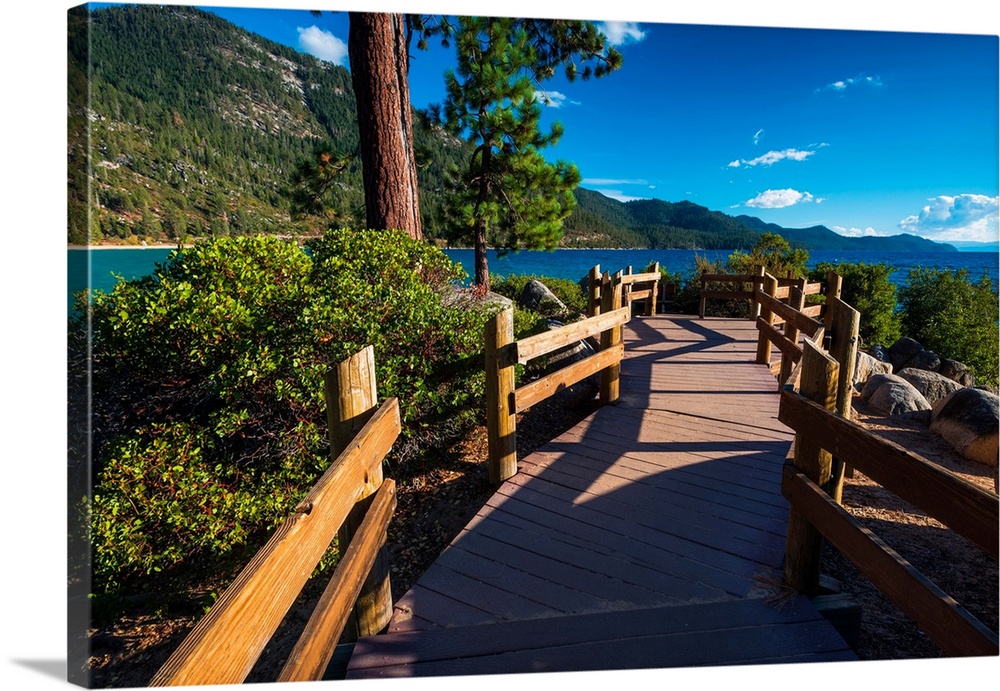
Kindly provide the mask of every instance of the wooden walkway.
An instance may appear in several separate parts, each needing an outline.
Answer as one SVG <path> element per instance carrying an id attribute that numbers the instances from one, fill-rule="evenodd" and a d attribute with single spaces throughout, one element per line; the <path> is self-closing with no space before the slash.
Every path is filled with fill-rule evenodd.
<path id="1" fill-rule="evenodd" d="M 428 676 L 681 667 L 857 659 L 843 640 L 804 596 L 773 601 L 781 578 L 788 507 L 780 492 L 781 470 L 793 436 L 777 419 L 778 387 L 768 368 L 754 364 L 757 332 L 751 321 L 662 316 L 634 318 L 626 328 L 620 403 L 602 408 L 519 463 L 519 474 L 508 480 L 411 589 L 399 599 L 387 633 L 358 641 L 347 667 L 347 678 Z"/>

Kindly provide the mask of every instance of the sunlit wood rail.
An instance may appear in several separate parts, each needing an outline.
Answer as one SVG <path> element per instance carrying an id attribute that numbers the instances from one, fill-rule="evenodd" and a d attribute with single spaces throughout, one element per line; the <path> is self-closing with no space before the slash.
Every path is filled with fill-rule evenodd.
<path id="1" fill-rule="evenodd" d="M 391 592 L 384 552 L 387 527 L 396 504 L 395 482 L 382 476 L 381 464 L 401 431 L 399 402 L 392 397 L 376 408 L 373 352 L 370 346 L 329 372 L 326 383 L 330 440 L 334 456 L 330 467 L 184 640 L 151 680 L 149 686 L 187 686 L 243 683 L 339 532 L 340 558 L 328 584 L 276 681 L 320 680 L 327 669 L 351 617 L 362 636 L 382 630 L 391 615 Z"/>

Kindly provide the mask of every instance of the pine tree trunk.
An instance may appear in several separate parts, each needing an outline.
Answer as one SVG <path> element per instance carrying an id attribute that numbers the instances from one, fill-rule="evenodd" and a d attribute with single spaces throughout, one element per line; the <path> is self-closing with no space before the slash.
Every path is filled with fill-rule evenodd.
<path id="1" fill-rule="evenodd" d="M 351 12 L 348 46 L 354 92 L 356 97 L 367 226 L 373 229 L 401 229 L 415 239 L 422 239 L 408 79 L 408 60 L 404 18 L 402 14 L 363 13 Z"/>
<path id="2" fill-rule="evenodd" d="M 487 260 L 486 232 L 485 225 L 481 222 L 477 222 L 474 231 L 475 242 L 474 253 L 475 283 L 486 291 L 490 291 L 490 279 Z"/>

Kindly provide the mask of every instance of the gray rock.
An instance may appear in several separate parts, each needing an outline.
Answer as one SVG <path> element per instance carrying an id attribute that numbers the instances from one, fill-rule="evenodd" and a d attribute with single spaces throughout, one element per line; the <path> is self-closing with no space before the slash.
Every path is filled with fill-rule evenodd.
<path id="1" fill-rule="evenodd" d="M 878 344 L 871 346 L 868 351 L 869 355 L 877 360 L 884 362 L 891 362 L 891 359 L 888 350 L 885 346 Z"/>
<path id="2" fill-rule="evenodd" d="M 480 297 L 474 289 L 452 286 L 442 296 L 442 302 L 445 306 L 463 309 L 477 307 L 496 306 L 498 312 L 513 307 L 513 302 L 501 294 L 489 292 Z"/>
<path id="3" fill-rule="evenodd" d="M 915 387 L 900 376 L 892 374 L 877 374 L 869 379 L 863 387 L 861 398 L 872 410 L 891 416 L 897 416 L 916 411 L 931 409 L 931 405 Z"/>
<path id="4" fill-rule="evenodd" d="M 897 374 L 914 386 L 932 406 L 938 400 L 947 396 L 962 387 L 959 383 L 936 372 L 911 367 L 907 367 Z"/>
<path id="5" fill-rule="evenodd" d="M 1000 397 L 985 390 L 965 387 L 958 390 L 937 402 L 932 409 L 932 420 L 930 428 L 948 442 L 955 450 L 968 459 L 991 466 L 998 466 L 998 430 L 1000 430 Z"/>
<path id="6" fill-rule="evenodd" d="M 891 363 L 877 359 L 868 353 L 858 351 L 857 356 L 853 381 L 855 386 L 860 388 L 868 379 L 876 374 L 891 374 L 892 367 Z"/>
<path id="7" fill-rule="evenodd" d="M 967 365 L 953 359 L 943 358 L 938 372 L 944 376 L 957 382 L 965 387 L 970 387 L 976 385 L 975 377 Z"/>
<path id="8" fill-rule="evenodd" d="M 540 281 L 533 279 L 526 284 L 518 300 L 519 304 L 525 308 L 543 314 L 553 314 L 566 312 L 567 308 L 551 290 Z"/>
<path id="9" fill-rule="evenodd" d="M 928 350 L 924 350 L 919 353 L 909 360 L 904 369 L 909 368 L 934 372 L 939 371 L 941 364 L 941 359 L 935 352 Z"/>
<path id="10" fill-rule="evenodd" d="M 893 371 L 897 373 L 906 367 L 911 359 L 924 350 L 924 348 L 920 343 L 913 339 L 908 337 L 904 337 L 897 340 L 888 350 L 890 360 L 893 366 Z"/>

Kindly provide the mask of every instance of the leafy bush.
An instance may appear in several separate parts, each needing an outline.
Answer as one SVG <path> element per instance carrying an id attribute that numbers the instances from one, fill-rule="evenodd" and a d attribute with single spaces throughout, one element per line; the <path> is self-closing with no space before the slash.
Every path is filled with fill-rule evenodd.
<path id="1" fill-rule="evenodd" d="M 825 280 L 829 272 L 833 271 L 842 277 L 841 299 L 860 312 L 859 334 L 864 345 L 882 344 L 889 347 L 901 336 L 901 323 L 897 308 L 897 293 L 895 284 L 889 280 L 894 268 L 888 264 L 846 263 L 833 264 L 824 262 L 818 265 L 812 273 L 812 280 Z"/>
<path id="2" fill-rule="evenodd" d="M 482 389 L 481 336 L 486 313 L 446 299 L 463 271 L 438 250 L 395 231 L 332 231 L 304 251 L 293 244 L 264 236 L 224 238 L 175 253 L 148 278 L 120 282 L 108 293 L 95 293 L 92 302 L 94 465 L 94 491 L 90 502 L 95 592 L 140 588 L 145 575 L 197 560 L 207 569 L 262 537 L 287 514 L 329 462 L 323 380 L 327 369 L 370 343 L 374 348 L 379 398 L 398 396 L 407 437 L 397 444 L 393 457 L 401 463 L 436 420 L 455 427 L 465 420 L 460 413 L 478 404 Z M 71 325 L 76 343 L 87 324 L 79 317 Z"/>
<path id="3" fill-rule="evenodd" d="M 975 375 L 978 384 L 996 386 L 998 382 L 998 299 L 997 288 L 985 273 L 976 284 L 969 281 L 967 269 L 956 270 L 917 268 L 910 270 L 907 282 L 899 291 L 903 332 L 940 356 L 957 360 L 968 365 Z"/>
<path id="4" fill-rule="evenodd" d="M 727 260 L 727 272 L 738 274 L 752 274 L 756 266 L 763 266 L 766 272 L 778 278 L 795 277 L 799 278 L 807 276 L 808 251 L 799 248 L 793 249 L 785 238 L 776 234 L 764 233 L 749 253 L 738 250 L 731 253 Z"/>

